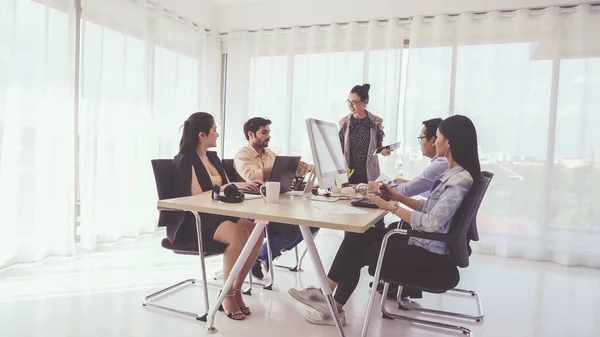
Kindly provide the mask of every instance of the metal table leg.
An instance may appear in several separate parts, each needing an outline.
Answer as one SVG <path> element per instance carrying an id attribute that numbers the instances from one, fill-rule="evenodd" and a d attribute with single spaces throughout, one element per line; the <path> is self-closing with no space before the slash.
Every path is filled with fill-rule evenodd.
<path id="1" fill-rule="evenodd" d="M 208 334 L 215 334 L 218 330 L 214 326 L 214 320 L 217 310 L 222 303 L 225 297 L 230 291 L 233 285 L 234 280 L 236 279 L 247 260 L 252 250 L 259 238 L 263 235 L 263 230 L 266 224 L 256 224 L 248 240 L 233 267 L 229 277 L 226 282 L 216 302 L 210 311 L 208 318 Z"/>
<path id="2" fill-rule="evenodd" d="M 328 279 L 318 253 L 309 227 L 303 226 L 299 226 L 306 245 L 308 253 L 314 265 L 321 287 L 323 293 L 327 298 L 329 307 L 333 317 L 335 317 L 336 326 L 340 336 L 345 337 L 345 335 L 337 309 L 332 295 L 332 291 L 329 285 Z"/>

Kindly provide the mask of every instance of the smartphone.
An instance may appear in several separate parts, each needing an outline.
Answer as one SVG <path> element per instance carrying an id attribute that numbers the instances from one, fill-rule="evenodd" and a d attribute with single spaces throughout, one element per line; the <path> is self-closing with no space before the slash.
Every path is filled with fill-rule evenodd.
<path id="1" fill-rule="evenodd" d="M 394 183 L 393 181 L 389 181 L 387 184 L 388 186 L 393 188 L 399 185 L 399 183 Z"/>

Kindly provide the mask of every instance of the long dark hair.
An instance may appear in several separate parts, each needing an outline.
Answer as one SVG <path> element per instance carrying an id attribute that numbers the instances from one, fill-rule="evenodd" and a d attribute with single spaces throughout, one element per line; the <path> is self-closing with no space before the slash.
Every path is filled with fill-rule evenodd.
<path id="1" fill-rule="evenodd" d="M 439 131 L 444 137 L 448 139 L 452 157 L 457 163 L 470 173 L 475 184 L 479 180 L 481 169 L 478 154 L 478 150 L 477 133 L 474 125 L 468 117 L 460 115 L 454 115 L 443 120 L 439 126 Z"/>
<path id="2" fill-rule="evenodd" d="M 179 154 L 186 154 L 195 153 L 199 142 L 199 133 L 202 132 L 208 135 L 215 122 L 213 117 L 210 113 L 204 112 L 195 112 L 184 122 L 182 136 L 180 142 L 180 147 Z"/>

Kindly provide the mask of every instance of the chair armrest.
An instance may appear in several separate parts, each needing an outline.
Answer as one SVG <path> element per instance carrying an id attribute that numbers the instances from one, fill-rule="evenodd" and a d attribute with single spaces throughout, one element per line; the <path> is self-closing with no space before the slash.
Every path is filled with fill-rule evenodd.
<path id="1" fill-rule="evenodd" d="M 387 233 L 383 241 L 387 242 L 390 236 L 399 234 L 411 237 L 426 239 L 448 243 L 452 240 L 449 235 L 445 233 L 433 233 L 425 232 L 409 229 L 396 229 Z"/>
<path id="2" fill-rule="evenodd" d="M 408 230 L 407 236 L 411 237 L 420 238 L 425 239 L 442 242 L 448 243 L 451 241 L 451 237 L 448 234 L 444 233 L 433 233 L 425 232 L 414 230 Z"/>

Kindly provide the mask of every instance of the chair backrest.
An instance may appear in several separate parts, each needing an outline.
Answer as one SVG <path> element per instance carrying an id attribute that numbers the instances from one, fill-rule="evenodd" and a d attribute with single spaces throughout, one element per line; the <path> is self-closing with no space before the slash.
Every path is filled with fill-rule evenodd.
<path id="1" fill-rule="evenodd" d="M 241 182 L 243 181 L 239 175 L 237 173 L 234 166 L 234 160 L 232 159 L 223 159 L 222 161 L 223 167 L 227 175 L 227 176 L 231 182 Z"/>
<path id="2" fill-rule="evenodd" d="M 476 232 L 476 223 L 475 219 L 477 215 L 479 208 L 494 174 L 486 171 L 482 171 L 478 183 L 475 183 L 466 196 L 461 205 L 453 217 L 452 222 L 452 227 L 449 233 L 451 240 L 449 243 L 451 254 L 456 261 L 458 267 L 464 268 L 469 265 L 469 259 L 468 236 L 472 232 L 471 227 L 475 226 L 475 234 Z"/>
<path id="3" fill-rule="evenodd" d="M 159 200 L 169 199 L 175 197 L 174 188 L 175 183 L 174 179 L 173 160 L 171 159 L 155 159 L 151 161 L 153 169 L 158 195 Z M 161 211 L 160 213 L 158 225 L 160 227 L 165 226 L 168 218 L 167 212 Z"/>

